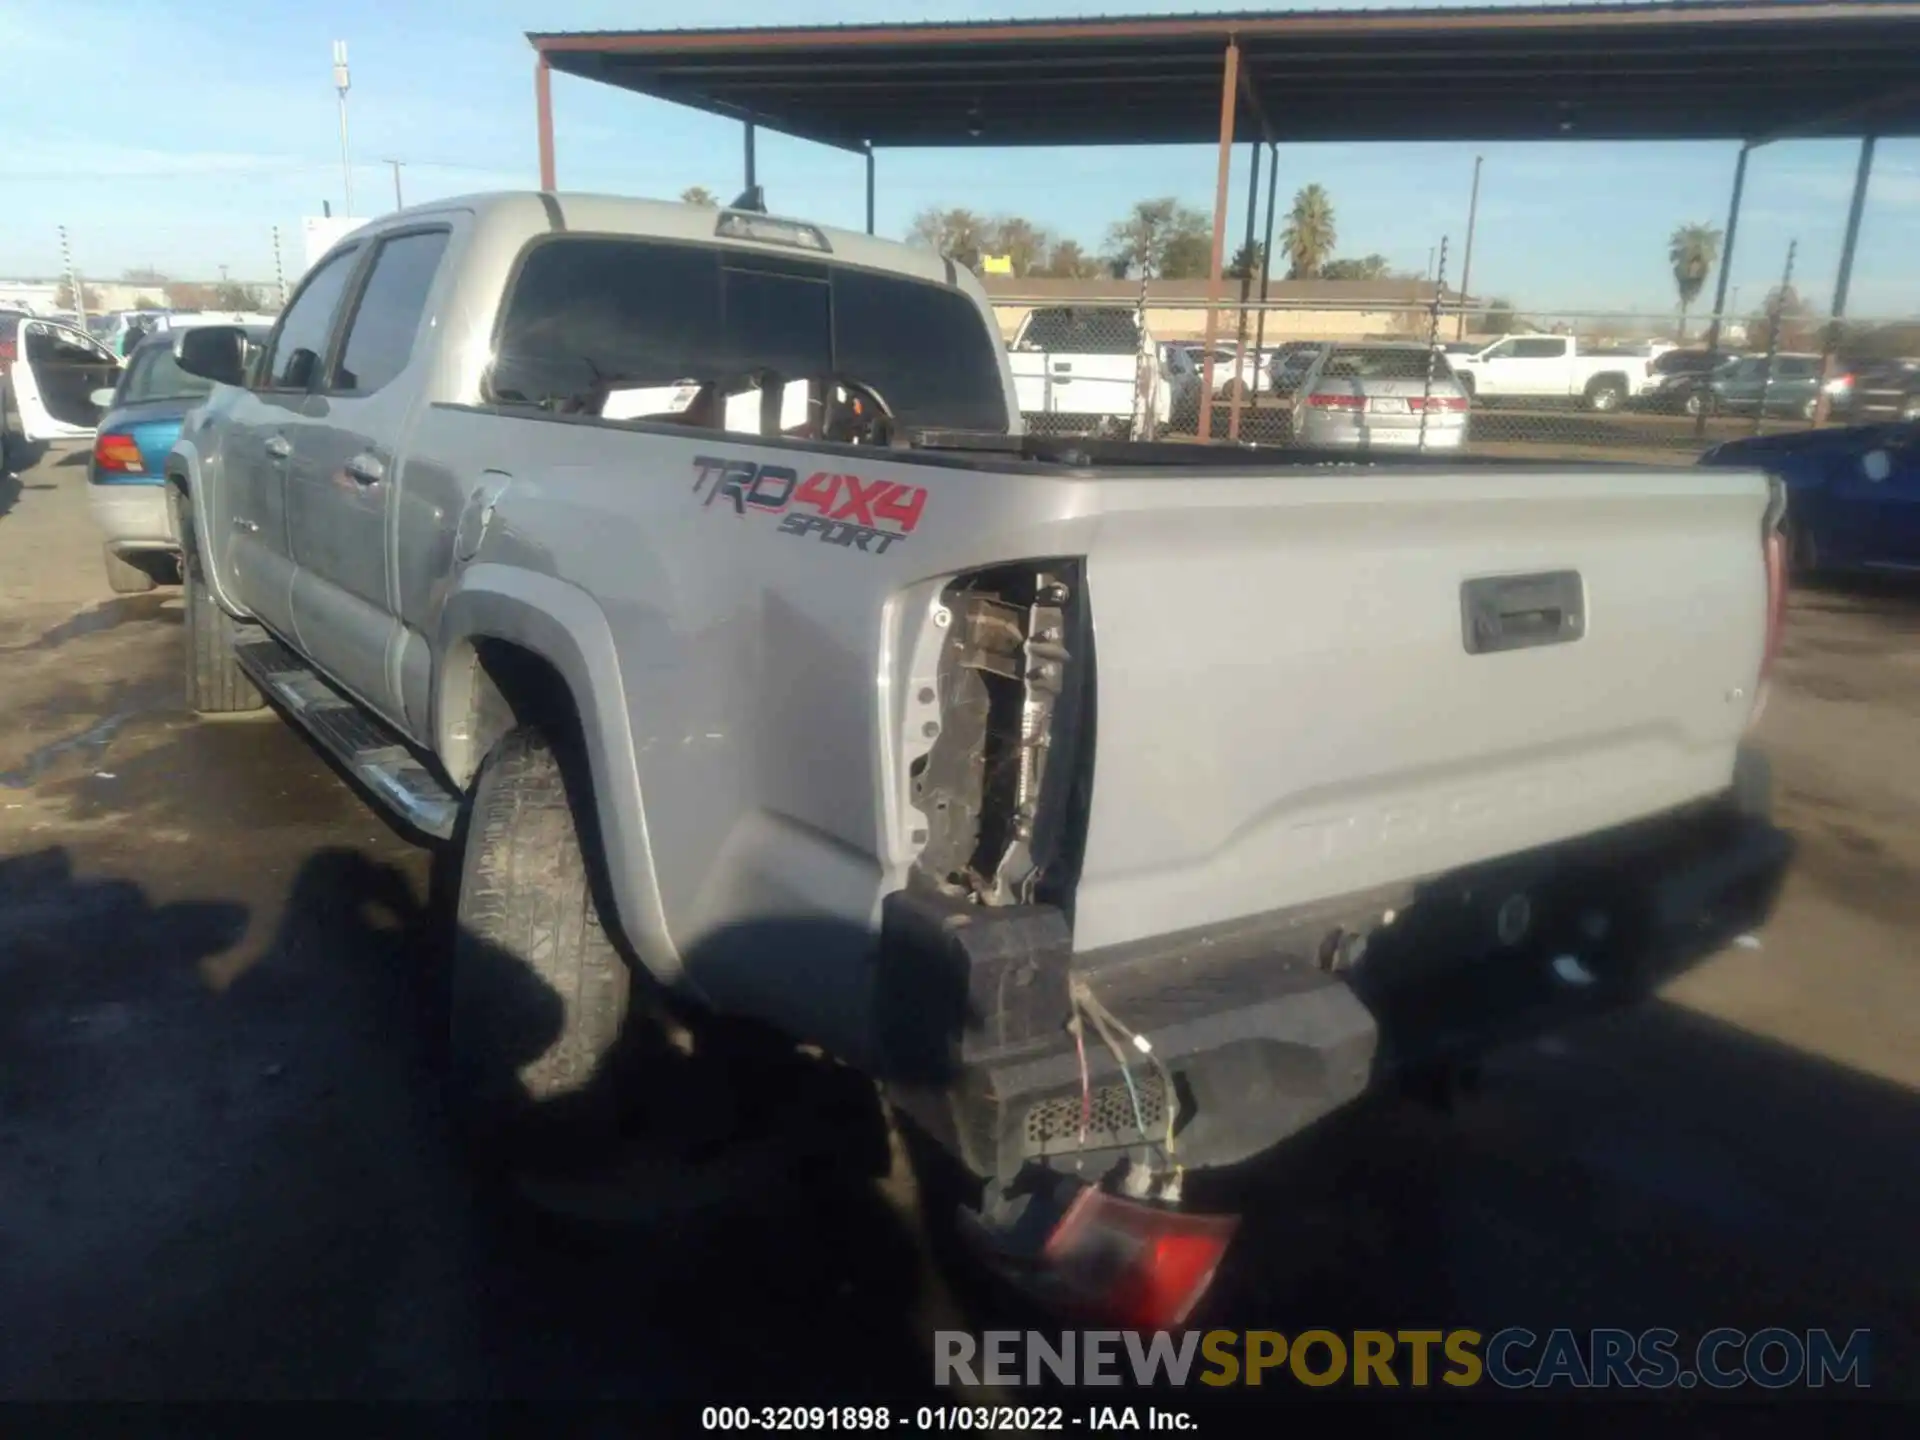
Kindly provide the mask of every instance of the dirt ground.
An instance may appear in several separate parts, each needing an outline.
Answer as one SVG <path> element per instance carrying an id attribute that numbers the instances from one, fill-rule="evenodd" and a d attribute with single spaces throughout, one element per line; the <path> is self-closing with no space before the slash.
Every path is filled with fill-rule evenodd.
<path id="1" fill-rule="evenodd" d="M 586 1236 L 496 1212 L 457 1166 L 439 1107 L 427 855 L 395 834 L 275 717 L 197 721 L 179 707 L 180 609 L 174 594 L 107 596 L 77 458 L 58 451 L 0 487 L 0 1398 L 630 1398 L 691 1406 L 760 1397 L 836 1402 L 926 1390 L 930 1328 L 961 1323 L 925 1260 L 910 1189 L 856 1108 L 836 1119 L 828 1150 L 879 1157 L 853 1180 L 829 1188 L 800 1175 L 769 1187 L 759 1205 Z M 1776 764 L 1779 815 L 1801 846 L 1781 907 L 1755 948 L 1729 948 L 1635 1012 L 1496 1056 L 1480 1097 L 1451 1114 L 1399 1103 L 1368 1109 L 1311 1137 L 1248 1178 L 1248 1221 L 1207 1323 L 1243 1327 L 1466 1325 L 1871 1328 L 1875 1395 L 1920 1399 L 1920 953 L 1920 591 L 1803 592 L 1761 734 Z"/>

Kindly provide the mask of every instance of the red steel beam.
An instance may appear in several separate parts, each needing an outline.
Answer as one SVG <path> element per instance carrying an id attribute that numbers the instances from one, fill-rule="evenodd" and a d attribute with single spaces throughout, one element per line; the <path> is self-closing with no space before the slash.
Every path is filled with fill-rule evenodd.
<path id="1" fill-rule="evenodd" d="M 556 180 L 551 98 L 550 65 L 543 52 L 537 59 L 535 77 L 540 185 L 542 190 L 551 191 L 556 188 Z"/>
<path id="2" fill-rule="evenodd" d="M 1559 8 L 1424 12 L 1416 10 L 1211 17 L 845 27 L 825 29 L 803 27 L 665 32 L 531 33 L 527 38 L 537 51 L 692 53 L 715 50 L 828 48 L 849 49 L 872 45 L 905 46 L 1124 40 L 1287 38 L 1329 34 L 1474 35 L 1479 33 L 1653 31 L 1707 30 L 1716 26 L 1748 27 L 1803 20 L 1809 7 L 1796 0 L 1723 0 L 1713 3 L 1657 8 L 1633 5 L 1615 11 Z M 1819 21 L 1920 19 L 1920 4 L 1905 0 L 1831 0 L 1817 8 Z"/>
<path id="3" fill-rule="evenodd" d="M 1211 439 L 1215 369 L 1213 350 L 1216 337 L 1217 313 L 1223 276 L 1224 249 L 1235 126 L 1240 52 L 1237 40 L 1230 39 L 1226 48 L 1222 82 L 1217 177 L 1207 301 L 1203 382 L 1199 413 L 1199 438 L 1203 443 Z"/>

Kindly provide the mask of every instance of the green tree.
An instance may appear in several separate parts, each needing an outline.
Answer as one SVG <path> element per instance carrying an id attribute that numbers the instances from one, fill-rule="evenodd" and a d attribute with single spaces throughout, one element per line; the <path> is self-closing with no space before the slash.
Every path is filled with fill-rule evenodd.
<path id="1" fill-rule="evenodd" d="M 1527 328 L 1511 302 L 1502 298 L 1493 298 L 1488 301 L 1476 328 L 1480 333 L 1495 335 L 1512 333 Z"/>
<path id="2" fill-rule="evenodd" d="M 1289 279 L 1316 278 L 1332 254 L 1337 240 L 1337 232 L 1332 204 L 1324 188 L 1317 183 L 1307 185 L 1298 191 L 1292 203 L 1282 238 L 1282 249 L 1289 261 Z"/>
<path id="3" fill-rule="evenodd" d="M 1125 219 L 1109 227 L 1108 248 L 1118 276 L 1135 275 L 1172 279 L 1205 277 L 1211 264 L 1211 240 L 1207 217 L 1169 197 L 1137 202 Z"/>
<path id="4" fill-rule="evenodd" d="M 1385 257 L 1377 253 L 1370 253 L 1364 257 L 1356 258 L 1334 259 L 1326 262 L 1320 269 L 1320 278 L 1331 280 L 1346 280 L 1369 281 L 1391 278 L 1392 274 L 1390 263 Z"/>
<path id="5" fill-rule="evenodd" d="M 1699 295 L 1719 258 L 1722 235 L 1720 230 L 1703 223 L 1689 223 L 1677 227 L 1670 236 L 1668 256 L 1679 299 L 1678 342 L 1685 344 L 1688 310 Z"/>
<path id="6" fill-rule="evenodd" d="M 999 217 L 989 223 L 983 237 L 984 253 L 1008 258 L 1013 275 L 1022 277 L 1039 273 L 1046 265 L 1052 246 L 1051 236 L 1039 226 L 1021 217 Z"/>
<path id="7" fill-rule="evenodd" d="M 1257 241 L 1250 244 L 1241 244 L 1223 273 L 1232 278 L 1258 278 L 1262 271 L 1264 256 L 1264 244 Z"/>
<path id="8" fill-rule="evenodd" d="M 1049 277 L 1072 279 L 1104 278 L 1108 273 L 1108 267 L 1097 257 L 1088 255 L 1076 241 L 1064 239 L 1054 243 L 1043 269 L 1035 273 Z"/>
<path id="9" fill-rule="evenodd" d="M 689 205 L 710 208 L 718 208 L 719 202 L 713 193 L 703 186 L 695 185 L 684 190 L 679 197 L 681 203 Z"/>
<path id="10" fill-rule="evenodd" d="M 983 253 L 992 253 L 986 245 L 989 235 L 989 224 L 973 211 L 964 208 L 940 209 L 936 207 L 924 210 L 915 217 L 909 232 L 909 242 L 926 246 L 970 269 L 977 269 Z"/>
<path id="11" fill-rule="evenodd" d="M 1748 346 L 1761 350 L 1768 346 L 1770 334 L 1776 351 L 1790 351 L 1814 348 L 1818 338 L 1819 325 L 1812 309 L 1791 285 L 1774 287 L 1768 292 L 1761 311 L 1752 318 L 1747 327 Z"/>

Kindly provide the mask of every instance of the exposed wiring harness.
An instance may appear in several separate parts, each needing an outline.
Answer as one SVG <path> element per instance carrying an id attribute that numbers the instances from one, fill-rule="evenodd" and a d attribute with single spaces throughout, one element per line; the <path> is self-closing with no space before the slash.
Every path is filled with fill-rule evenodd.
<path id="1" fill-rule="evenodd" d="M 1130 1030 L 1097 998 L 1086 980 L 1077 976 L 1070 979 L 1069 990 L 1075 1011 L 1068 1025 L 1075 1036 L 1080 1061 L 1082 1084 L 1082 1141 L 1083 1145 L 1091 1106 L 1090 1087 L 1080 1018 L 1085 1015 L 1115 1058 L 1132 1106 L 1136 1125 L 1143 1141 L 1149 1134 L 1140 1095 L 1120 1036 L 1126 1040 L 1153 1065 L 1162 1082 L 1166 1117 L 1165 1134 L 1159 1148 L 1175 1174 L 1168 1184 L 1169 1198 L 1178 1198 L 1181 1171 L 1176 1161 L 1177 1144 L 1174 1131 L 1176 1103 L 1172 1078 L 1145 1035 Z"/>

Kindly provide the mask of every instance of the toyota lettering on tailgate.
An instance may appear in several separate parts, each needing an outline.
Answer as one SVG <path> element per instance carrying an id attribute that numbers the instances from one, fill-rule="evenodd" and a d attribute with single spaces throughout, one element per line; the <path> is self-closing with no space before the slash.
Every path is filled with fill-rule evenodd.
<path id="1" fill-rule="evenodd" d="M 781 516 L 778 532 L 798 537 L 816 536 L 822 543 L 878 555 L 907 538 L 919 524 L 928 494 L 924 488 L 894 481 L 819 470 L 803 480 L 793 467 L 722 457 L 696 456 L 694 494 L 704 494 L 703 506 L 727 505 L 737 517 L 757 513 Z"/>

